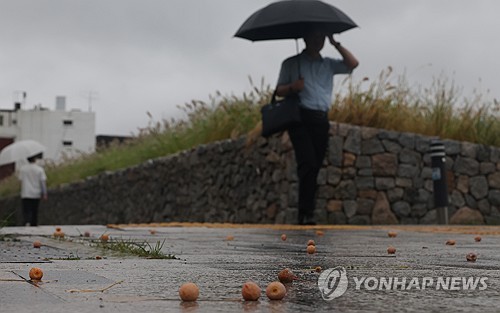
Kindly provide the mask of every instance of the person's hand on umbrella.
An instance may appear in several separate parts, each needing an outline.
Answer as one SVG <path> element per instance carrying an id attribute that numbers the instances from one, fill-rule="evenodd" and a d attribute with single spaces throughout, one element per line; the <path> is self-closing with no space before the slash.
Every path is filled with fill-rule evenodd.
<path id="1" fill-rule="evenodd" d="M 346 65 L 351 71 L 359 65 L 359 62 L 353 54 L 343 46 L 342 46 L 340 42 L 334 40 L 333 35 L 328 35 L 328 38 L 330 42 L 338 51 L 342 56 L 343 57 L 343 61 Z"/>
<path id="2" fill-rule="evenodd" d="M 330 44 L 337 48 L 340 46 L 340 43 L 336 41 L 333 37 L 333 34 L 331 34 L 327 36 L 329 40 Z"/>

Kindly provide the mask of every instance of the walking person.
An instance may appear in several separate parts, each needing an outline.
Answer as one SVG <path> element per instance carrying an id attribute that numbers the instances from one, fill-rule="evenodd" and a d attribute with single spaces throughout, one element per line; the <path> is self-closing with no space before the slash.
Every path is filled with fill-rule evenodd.
<path id="1" fill-rule="evenodd" d="M 298 224 L 305 225 L 315 225 L 314 212 L 317 187 L 317 177 L 325 156 L 329 137 L 329 128 L 328 111 L 332 102 L 333 76 L 339 74 L 348 74 L 360 64 L 353 54 L 333 38 L 333 35 L 327 35 L 319 29 L 309 29 L 304 36 L 305 49 L 299 54 L 283 61 L 278 79 L 277 90 L 277 95 L 284 97 L 298 94 L 300 100 L 301 124 L 287 129 L 294 149 L 296 159 L 299 182 Z M 320 53 L 328 36 L 329 42 L 341 55 L 342 59 L 323 57 Z"/>
<path id="2" fill-rule="evenodd" d="M 36 160 L 42 156 L 38 155 L 28 158 L 28 164 L 23 165 L 19 170 L 18 177 L 21 182 L 21 195 L 24 223 L 27 226 L 38 226 L 38 210 L 40 199 L 48 200 L 46 182 L 47 178 L 44 169 L 36 163 Z"/>

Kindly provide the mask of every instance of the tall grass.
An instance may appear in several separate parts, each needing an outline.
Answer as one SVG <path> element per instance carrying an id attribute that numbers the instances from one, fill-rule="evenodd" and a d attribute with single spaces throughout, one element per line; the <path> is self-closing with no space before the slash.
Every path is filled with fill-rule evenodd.
<path id="1" fill-rule="evenodd" d="M 366 78 L 356 84 L 349 79 L 343 82 L 345 92 L 337 94 L 329 114 L 330 119 L 339 122 L 386 129 L 404 132 L 412 132 L 430 136 L 436 136 L 463 141 L 468 141 L 487 145 L 500 146 L 500 105 L 497 100 L 489 101 L 481 94 L 476 91 L 471 99 L 464 97 L 460 99 L 461 89 L 445 77 L 439 77 L 434 79 L 430 87 L 426 88 L 418 87 L 412 89 L 404 76 L 400 76 L 395 83 L 391 83 L 392 73 L 391 67 L 381 73 L 376 81 L 371 82 Z"/>
<path id="2" fill-rule="evenodd" d="M 338 88 L 329 116 L 331 120 L 338 122 L 441 137 L 496 146 L 500 146 L 500 104 L 496 99 L 488 102 L 481 93 L 477 93 L 470 99 L 460 96 L 461 90 L 455 84 L 444 77 L 437 77 L 429 87 L 411 87 L 404 76 L 394 77 L 390 67 L 380 73 L 376 80 L 372 81 L 366 78 L 354 83 L 350 77 L 343 81 Z M 223 139 L 240 137 L 255 130 L 260 120 L 260 107 L 269 101 L 272 93 L 270 86 L 265 84 L 263 78 L 257 87 L 250 78 L 251 91 L 240 96 L 216 94 L 210 97 L 209 103 L 194 100 L 178 108 L 186 114 L 185 119 L 156 121 L 149 113 L 150 121 L 147 127 L 140 129 L 135 138 L 121 145 L 115 144 L 91 154 L 84 154 L 77 158 L 67 160 L 61 164 L 47 164 L 46 169 L 50 187 L 72 182 L 107 171 L 112 171 L 138 164 L 150 159 L 171 154 L 203 144 Z M 19 184 L 13 176 L 0 182 L 0 197 L 15 194 L 19 189 Z"/>

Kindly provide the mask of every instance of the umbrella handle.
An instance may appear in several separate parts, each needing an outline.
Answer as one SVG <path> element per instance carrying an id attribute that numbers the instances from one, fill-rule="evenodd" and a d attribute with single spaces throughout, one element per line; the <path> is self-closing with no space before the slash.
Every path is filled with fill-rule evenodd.
<path id="1" fill-rule="evenodd" d="M 302 79 L 300 63 L 300 57 L 297 57 L 297 59 L 298 69 L 299 79 Z M 299 55 L 299 47 L 298 40 L 299 39 L 295 38 L 296 48 L 297 56 Z"/>

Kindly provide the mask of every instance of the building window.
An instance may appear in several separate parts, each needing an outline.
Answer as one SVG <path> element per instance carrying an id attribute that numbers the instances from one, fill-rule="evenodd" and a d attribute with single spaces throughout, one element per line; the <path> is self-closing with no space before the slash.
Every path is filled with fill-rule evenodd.
<path id="1" fill-rule="evenodd" d="M 0 115 L 0 126 L 3 126 L 4 122 L 4 116 L 2 115 Z"/>
<path id="2" fill-rule="evenodd" d="M 63 141 L 63 146 L 67 146 L 68 147 L 73 145 L 72 141 Z"/>
<path id="3" fill-rule="evenodd" d="M 63 120 L 63 125 L 68 126 L 69 126 L 73 125 L 73 121 L 71 120 Z"/>

